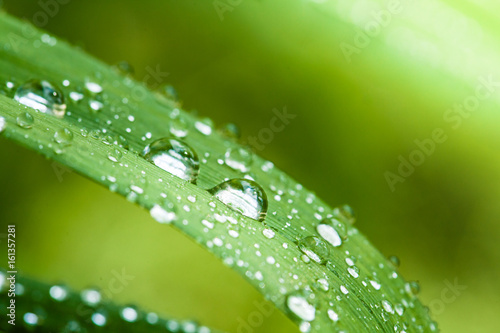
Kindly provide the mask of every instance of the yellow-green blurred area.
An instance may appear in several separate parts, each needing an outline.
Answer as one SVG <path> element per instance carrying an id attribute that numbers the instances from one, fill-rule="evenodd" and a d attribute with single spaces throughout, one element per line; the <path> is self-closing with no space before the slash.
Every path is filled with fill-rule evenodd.
<path id="1" fill-rule="evenodd" d="M 236 122 L 245 139 L 269 128 L 275 107 L 297 116 L 258 151 L 331 205 L 350 204 L 357 213 L 357 227 L 386 255 L 397 255 L 401 260 L 400 273 L 407 279 L 421 282 L 421 300 L 428 305 L 443 332 L 498 332 L 500 303 L 500 84 L 500 5 L 492 1 L 335 1 L 331 0 L 151 1 L 39 1 L 13 0 L 4 2 L 5 11 L 29 21 L 112 65 L 127 60 L 135 69 L 135 78 L 154 88 L 168 82 L 177 89 L 184 108 L 212 118 L 218 126 Z M 4 236 L 7 224 L 17 224 L 17 264 L 24 273 L 47 282 L 64 282 L 77 289 L 95 285 L 107 291 L 124 270 L 128 278 L 109 297 L 119 303 L 130 303 L 180 318 L 191 318 L 229 332 L 237 332 L 258 308 L 259 294 L 205 250 L 172 228 L 165 228 L 153 222 L 148 213 L 115 194 L 0 137 L 0 212 Z M 295 332 L 294 326 L 278 310 L 252 331 L 257 332 Z M 445 142 L 429 144 L 435 129 L 442 129 Z M 417 162 L 399 174 L 401 160 Z M 455 105 L 465 103 L 462 113 L 449 113 Z M 157 81 L 150 74 L 155 71 L 169 72 Z M 416 140 L 427 143 L 426 149 L 418 147 Z M 478 89 L 489 96 L 475 97 Z"/>

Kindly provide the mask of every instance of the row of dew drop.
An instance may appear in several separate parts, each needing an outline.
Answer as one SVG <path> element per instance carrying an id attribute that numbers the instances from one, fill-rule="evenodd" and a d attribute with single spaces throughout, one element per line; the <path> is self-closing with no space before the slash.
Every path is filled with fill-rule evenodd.
<path id="1" fill-rule="evenodd" d="M 173 137 L 165 137 L 155 140 L 147 145 L 140 155 L 146 160 L 167 172 L 190 183 L 196 184 L 199 173 L 199 156 L 188 144 L 181 140 L 188 135 L 188 123 L 182 118 L 175 116 L 170 124 L 170 131 Z M 349 205 L 334 209 L 334 211 L 316 225 L 317 236 L 308 236 L 297 241 L 298 248 L 304 255 L 303 260 L 325 265 L 329 261 L 331 249 L 341 246 L 348 236 L 347 225 L 355 222 L 354 215 Z M 244 177 L 227 180 L 207 191 L 231 209 L 247 217 L 261 222 L 265 220 L 268 208 L 268 199 L 265 191 L 250 175 Z M 31 80 L 17 88 L 14 97 L 18 102 L 40 112 L 60 118 L 65 116 L 67 108 L 63 93 L 53 84 L 45 80 Z M 286 306 L 295 317 L 302 321 L 301 331 L 306 332 L 310 330 L 310 322 L 315 319 L 316 308 L 311 304 L 311 296 L 306 296 L 305 290 L 289 293 L 286 299 Z M 233 169 L 244 173 L 249 171 L 252 161 L 252 154 L 242 148 L 229 148 L 224 155 L 224 160 L 219 160 L 219 164 L 224 163 Z M 171 223 L 177 218 L 176 209 L 172 203 L 161 205 L 155 205 L 150 209 L 151 216 L 161 223 Z M 55 131 L 54 142 L 63 145 L 69 145 L 73 138 L 71 131 L 65 128 Z M 28 112 L 21 112 L 16 119 L 18 127 L 29 129 L 33 127 L 34 117 Z M 195 128 L 204 135 L 210 135 L 212 131 L 210 123 L 206 121 L 195 122 Z M 92 95 L 100 94 L 103 90 L 99 84 L 89 81 L 84 86 Z M 107 157 L 114 162 L 118 162 L 122 156 L 120 150 L 115 150 Z M 91 110 L 99 111 L 103 104 L 93 98 L 89 103 Z M 359 275 L 359 269 L 353 265 L 348 268 L 348 273 L 356 279 Z M 71 92 L 70 97 L 74 102 L 83 99 L 83 93 Z M 334 322 L 338 321 L 338 314 L 332 309 L 328 309 L 328 317 Z M 7 127 L 6 120 L 0 116 L 0 133 Z M 272 238 L 275 232 L 266 228 L 264 235 L 268 238 Z M 381 306 L 387 313 L 392 306 L 386 301 Z M 415 294 L 418 287 L 412 281 L 410 290 Z M 13 84 L 9 81 L 6 86 L 13 88 Z M 372 285 L 381 288 L 376 281 Z M 129 116 L 129 121 L 134 121 L 133 116 Z"/>
<path id="2" fill-rule="evenodd" d="M 127 305 L 119 307 L 112 306 L 104 299 L 109 299 L 112 290 L 101 291 L 97 288 L 88 288 L 83 290 L 78 294 L 71 291 L 66 285 L 56 284 L 48 287 L 44 285 L 35 287 L 31 285 L 21 277 L 21 282 L 16 281 L 15 286 L 10 286 L 6 273 L 0 270 L 0 301 L 7 298 L 8 290 L 15 290 L 15 296 L 23 303 L 15 314 L 22 319 L 22 324 L 30 331 L 42 328 L 49 323 L 54 326 L 54 320 L 63 321 L 57 324 L 61 332 L 85 333 L 91 330 L 111 328 L 131 329 L 135 327 L 134 331 L 142 331 L 142 327 L 148 331 L 161 332 L 194 333 L 210 333 L 211 329 L 192 320 L 185 320 L 181 321 L 170 319 L 164 319 L 154 312 L 144 312 L 134 305 Z M 63 308 L 62 313 L 53 310 Z"/>

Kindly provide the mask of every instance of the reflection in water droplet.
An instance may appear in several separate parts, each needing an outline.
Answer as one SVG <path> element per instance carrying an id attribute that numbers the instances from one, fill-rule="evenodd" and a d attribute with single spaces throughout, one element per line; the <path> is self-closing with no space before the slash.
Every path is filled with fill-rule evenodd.
<path id="1" fill-rule="evenodd" d="M 63 117 L 66 111 L 66 105 L 64 101 L 64 97 L 61 91 L 49 82 L 44 80 L 31 80 L 20 86 L 17 90 L 14 97 L 18 102 L 22 104 L 37 110 L 43 113 L 49 114 L 61 118 Z"/>
<path id="2" fill-rule="evenodd" d="M 252 157 L 251 153 L 246 150 L 242 148 L 231 148 L 226 151 L 225 156 L 225 161 L 228 166 L 235 170 L 238 170 L 242 172 L 247 172 L 249 169 L 252 162 Z"/>
<path id="3" fill-rule="evenodd" d="M 22 112 L 17 116 L 16 121 L 17 125 L 22 128 L 29 129 L 30 129 L 33 127 L 34 123 L 34 119 L 32 115 L 28 112 Z"/>
<path id="4" fill-rule="evenodd" d="M 260 221 L 264 221 L 267 211 L 268 203 L 266 194 L 262 188 L 254 181 L 246 179 L 231 179 L 216 186 L 208 191 L 229 207 L 250 218 Z"/>
<path id="5" fill-rule="evenodd" d="M 144 150 L 142 154 L 145 159 L 166 171 L 180 178 L 195 184 L 199 171 L 199 162 L 198 157 L 194 150 L 185 143 L 176 139 L 162 138 L 150 143 Z"/>
<path id="6" fill-rule="evenodd" d="M 319 235 L 325 240 L 333 246 L 336 247 L 341 246 L 342 242 L 341 238 L 338 233 L 335 229 L 330 223 L 330 220 L 326 220 L 326 224 L 324 219 L 321 224 L 319 224 L 316 229 Z"/>
<path id="7" fill-rule="evenodd" d="M 287 296 L 286 301 L 287 308 L 296 316 L 302 320 L 307 321 L 311 321 L 315 319 L 315 314 L 316 310 L 315 307 L 308 302 L 305 297 L 298 292 L 293 292 Z"/>
<path id="8" fill-rule="evenodd" d="M 212 128 L 213 124 L 211 119 L 207 118 L 195 122 L 195 128 L 201 133 L 205 135 L 210 135 L 212 132 Z"/>
<path id="9" fill-rule="evenodd" d="M 329 256 L 329 250 L 325 242 L 318 237 L 313 236 L 309 236 L 302 239 L 298 242 L 298 246 L 301 251 L 314 261 L 318 263 L 325 263 Z"/>

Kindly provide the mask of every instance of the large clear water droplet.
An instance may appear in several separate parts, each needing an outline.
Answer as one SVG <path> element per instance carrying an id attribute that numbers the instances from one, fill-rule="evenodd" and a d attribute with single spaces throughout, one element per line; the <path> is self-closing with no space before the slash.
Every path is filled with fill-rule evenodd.
<path id="1" fill-rule="evenodd" d="M 162 169 L 180 178 L 195 184 L 199 171 L 199 162 L 198 157 L 194 150 L 188 145 L 180 140 L 168 138 L 161 138 L 149 144 L 142 153 L 144 158 Z"/>
<path id="2" fill-rule="evenodd" d="M 44 113 L 56 116 L 56 117 L 61 118 L 65 115 L 66 109 L 63 93 L 54 85 L 44 80 L 30 80 L 18 88 L 15 94 L 14 98 L 20 103 Z"/>
<path id="3" fill-rule="evenodd" d="M 293 292 L 287 296 L 286 301 L 287 308 L 297 317 L 305 321 L 311 321 L 315 319 L 316 308 L 311 304 L 307 300 L 301 293 L 297 292 Z"/>
<path id="4" fill-rule="evenodd" d="M 313 236 L 309 236 L 302 239 L 298 242 L 298 246 L 301 251 L 314 261 L 318 263 L 325 263 L 329 256 L 329 250 L 325 242 L 321 238 Z"/>
<path id="5" fill-rule="evenodd" d="M 231 179 L 216 186 L 208 191 L 218 198 L 222 202 L 231 208 L 237 211 L 243 215 L 258 221 L 264 221 L 267 212 L 268 202 L 266 193 L 256 182 L 248 179 Z"/>

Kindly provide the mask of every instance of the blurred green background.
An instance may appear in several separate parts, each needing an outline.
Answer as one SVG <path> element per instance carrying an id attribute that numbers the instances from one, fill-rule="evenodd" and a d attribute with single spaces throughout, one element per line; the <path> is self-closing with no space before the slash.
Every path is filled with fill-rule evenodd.
<path id="1" fill-rule="evenodd" d="M 144 81 L 149 72 L 157 68 L 169 74 L 165 81 L 174 85 L 186 110 L 197 110 L 200 115 L 211 117 L 219 127 L 228 122 L 239 124 L 244 139 L 269 126 L 273 108 L 285 108 L 297 117 L 260 152 L 331 205 L 349 203 L 358 215 L 357 227 L 386 255 L 396 254 L 401 260 L 401 274 L 407 279 L 421 282 L 421 296 L 444 332 L 498 332 L 500 305 L 500 195 L 500 90 L 497 86 L 489 98 L 481 100 L 474 112 L 462 118 L 456 129 L 444 117 L 448 109 L 474 95 L 480 76 L 500 79 L 499 51 L 500 5 L 489 1 L 397 1 L 402 11 L 384 16 L 391 4 L 383 1 L 273 0 L 207 1 L 59 1 L 46 1 L 4 0 L 5 11 L 28 20 L 110 64 L 125 60 L 134 66 L 136 80 Z M 132 276 L 112 298 L 121 303 L 132 302 L 167 315 L 196 320 L 234 333 L 256 308 L 254 302 L 263 300 L 242 279 L 176 230 L 152 223 L 148 214 L 120 197 L 0 137 L 1 225 L 15 223 L 18 227 L 18 265 L 28 274 L 49 282 L 63 281 L 78 289 L 94 285 L 106 290 L 117 271 Z M 392 191 L 385 177 L 387 171 L 397 174 L 401 156 L 406 159 L 418 149 L 415 140 L 430 139 L 435 128 L 442 128 L 448 138 Z M 255 332 L 294 332 L 294 328 L 283 315 L 275 312 Z M 360 45 L 359 31 L 376 22 L 379 27 Z M 341 48 L 348 44 L 356 48 L 348 60 Z M 468 287 L 450 294 L 449 283 Z M 50 2 L 57 7 L 43 6 Z"/>

